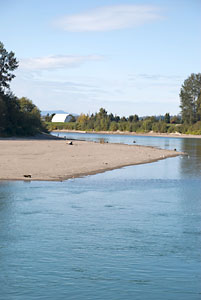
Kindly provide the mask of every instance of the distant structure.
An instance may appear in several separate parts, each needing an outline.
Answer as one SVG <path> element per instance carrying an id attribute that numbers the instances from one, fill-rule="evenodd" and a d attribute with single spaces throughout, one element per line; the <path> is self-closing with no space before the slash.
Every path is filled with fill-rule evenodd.
<path id="1" fill-rule="evenodd" d="M 68 114 L 55 114 L 52 119 L 52 122 L 59 122 L 66 123 L 71 121 L 72 117 L 72 115 Z"/>

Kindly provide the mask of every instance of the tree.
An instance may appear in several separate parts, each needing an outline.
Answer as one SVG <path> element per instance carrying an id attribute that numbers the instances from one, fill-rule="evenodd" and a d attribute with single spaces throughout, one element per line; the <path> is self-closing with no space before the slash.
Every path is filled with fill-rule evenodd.
<path id="1" fill-rule="evenodd" d="M 69 116 L 71 117 L 70 122 L 76 122 L 76 119 L 74 115 L 70 114 Z"/>
<path id="2" fill-rule="evenodd" d="M 13 135 L 19 134 L 18 133 L 18 128 L 19 128 L 22 121 L 20 110 L 19 102 L 17 98 L 11 93 L 7 94 L 0 92 L 0 136 Z"/>
<path id="3" fill-rule="evenodd" d="M 100 108 L 98 115 L 98 116 L 100 119 L 108 117 L 107 116 L 107 112 L 104 108 Z"/>
<path id="4" fill-rule="evenodd" d="M 134 118 L 133 114 L 132 116 L 131 114 L 128 118 L 129 123 L 130 122 L 133 122 Z"/>
<path id="5" fill-rule="evenodd" d="M 138 122 L 139 120 L 139 118 L 137 114 L 135 114 L 133 120 L 134 122 Z"/>
<path id="6" fill-rule="evenodd" d="M 123 122 L 127 122 L 127 118 L 124 116 L 122 117 L 121 117 L 120 121 Z"/>
<path id="7" fill-rule="evenodd" d="M 33 112 L 34 109 L 37 109 L 39 113 L 40 114 L 39 110 L 37 108 L 33 103 L 32 101 L 25 97 L 23 97 L 19 99 L 20 107 L 21 111 L 26 112 L 24 113 L 29 113 Z"/>
<path id="8" fill-rule="evenodd" d="M 131 115 L 128 117 L 128 121 L 131 122 L 138 122 L 139 120 L 139 119 L 138 115 L 134 114 L 136 115 Z"/>
<path id="9" fill-rule="evenodd" d="M 197 100 L 196 111 L 197 117 L 197 121 L 201 121 L 201 92 Z"/>
<path id="10" fill-rule="evenodd" d="M 6 88 L 9 89 L 9 82 L 16 76 L 12 73 L 18 66 L 18 61 L 16 60 L 14 52 L 8 52 L 4 47 L 3 43 L 1 41 L 0 43 L 0 91 L 3 92 Z"/>
<path id="11" fill-rule="evenodd" d="M 114 121 L 112 121 L 110 125 L 110 126 L 109 130 L 112 131 L 117 131 L 118 129 L 118 124 Z"/>
<path id="12" fill-rule="evenodd" d="M 4 134 L 7 123 L 6 117 L 7 113 L 7 109 L 4 99 L 0 93 L 0 136 L 2 136 Z"/>
<path id="13" fill-rule="evenodd" d="M 181 123 L 181 118 L 179 116 L 175 115 L 176 116 L 172 116 L 170 122 L 172 124 L 177 124 Z"/>
<path id="14" fill-rule="evenodd" d="M 84 114 L 80 114 L 80 115 L 77 120 L 77 121 L 79 124 L 79 130 L 86 130 L 86 127 L 89 120 L 89 116 Z"/>
<path id="15" fill-rule="evenodd" d="M 53 114 L 50 115 L 48 112 L 43 118 L 44 118 L 45 122 L 51 122 L 52 118 L 53 118 Z"/>
<path id="16" fill-rule="evenodd" d="M 24 135 L 34 135 L 38 132 L 45 131 L 45 128 L 43 123 L 41 119 L 40 112 L 36 105 L 34 105 L 32 101 L 29 99 L 25 97 L 21 97 L 23 98 L 18 99 L 20 115 L 21 115 L 21 121 L 20 128 L 21 126 L 21 131 L 23 134 Z"/>
<path id="17" fill-rule="evenodd" d="M 146 131 L 151 131 L 152 129 L 152 121 L 149 119 L 145 119 L 147 120 L 144 120 L 142 125 L 142 129 Z"/>
<path id="18" fill-rule="evenodd" d="M 115 119 L 113 114 L 111 112 L 108 116 L 110 122 L 114 121 L 114 119 Z"/>
<path id="19" fill-rule="evenodd" d="M 9 86 L 10 81 L 16 76 L 12 73 L 18 66 L 18 61 L 16 60 L 14 52 L 8 52 L 4 47 L 3 43 L 0 42 L 0 136 L 33 135 L 37 133 L 47 131 L 41 119 L 40 112 L 38 108 L 32 103 L 32 101 L 24 97 L 19 99 L 10 91 Z"/>
<path id="20" fill-rule="evenodd" d="M 164 117 L 164 122 L 166 123 L 170 123 L 170 117 L 169 113 L 166 113 Z"/>
<path id="21" fill-rule="evenodd" d="M 199 74 L 191 74 L 184 82 L 181 89 L 180 94 L 181 106 L 180 104 L 181 109 L 182 121 L 185 123 L 189 124 L 193 124 L 197 119 L 197 102 L 201 92 L 201 73 L 197 73 Z"/>

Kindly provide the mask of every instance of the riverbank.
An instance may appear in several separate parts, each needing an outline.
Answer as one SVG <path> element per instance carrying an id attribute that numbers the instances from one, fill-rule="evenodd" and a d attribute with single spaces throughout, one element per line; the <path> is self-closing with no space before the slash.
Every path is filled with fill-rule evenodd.
<path id="1" fill-rule="evenodd" d="M 181 138 L 201 138 L 201 135 L 184 134 L 178 133 L 160 133 L 152 132 L 144 133 L 140 133 L 125 131 L 89 131 L 71 130 L 52 130 L 54 131 L 51 131 L 59 134 L 59 132 L 68 133 L 81 133 L 86 134 L 84 133 L 99 134 L 104 134 L 121 135 L 140 136 L 149 136 L 156 137 Z"/>
<path id="2" fill-rule="evenodd" d="M 78 141 L 73 141 L 71 146 L 68 141 L 62 140 L 41 140 L 25 139 L 17 140 L 0 140 L 0 180 L 47 180 L 58 181 L 102 172 L 126 166 L 147 163 L 179 155 L 184 153 L 177 152 L 173 150 L 164 150 L 151 147 L 132 145 L 101 143 Z"/>
<path id="3" fill-rule="evenodd" d="M 19 137 L 21 136 L 4 137 L 1 137 L 0 135 L 0 140 L 4 141 L 7 140 L 16 140 L 18 141 L 23 140 L 21 141 L 28 140 L 60 140 L 64 138 L 60 137 L 57 136 L 53 135 L 52 135 L 48 133 L 41 133 L 37 134 L 33 136 L 28 136 L 30 137 L 25 136 Z"/>

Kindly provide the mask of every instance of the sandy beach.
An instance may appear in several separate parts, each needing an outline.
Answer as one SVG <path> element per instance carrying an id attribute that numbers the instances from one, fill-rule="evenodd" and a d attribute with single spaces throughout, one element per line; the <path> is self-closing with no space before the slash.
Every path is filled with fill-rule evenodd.
<path id="1" fill-rule="evenodd" d="M 163 150 L 156 148 L 132 145 L 100 143 L 80 141 L 73 141 L 73 145 L 69 145 L 69 141 L 61 140 L 29 140 L 24 139 L 20 140 L 16 139 L 14 140 L 10 139 L 6 140 L 1 139 L 0 142 L 0 180 L 63 180 L 76 177 L 93 174 L 126 166 L 151 162 L 170 157 L 172 157 L 183 154 L 175 151 Z"/>

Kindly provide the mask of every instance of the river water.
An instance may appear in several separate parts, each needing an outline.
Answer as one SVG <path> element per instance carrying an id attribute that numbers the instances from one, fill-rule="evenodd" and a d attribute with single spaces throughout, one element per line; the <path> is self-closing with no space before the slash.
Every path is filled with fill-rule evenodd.
<path id="1" fill-rule="evenodd" d="M 120 142 L 130 144 L 135 140 L 137 145 L 148 145 L 187 152 L 188 156 L 171 158 L 148 164 L 127 167 L 91 176 L 60 182 L 0 182 L 0 300 L 63 299 L 154 299 L 177 299 L 188 300 L 201 299 L 201 139 L 190 139 L 110 135 L 74 134 L 68 133 L 66 138 L 77 138 L 98 141 L 101 137 L 110 142 Z"/>

